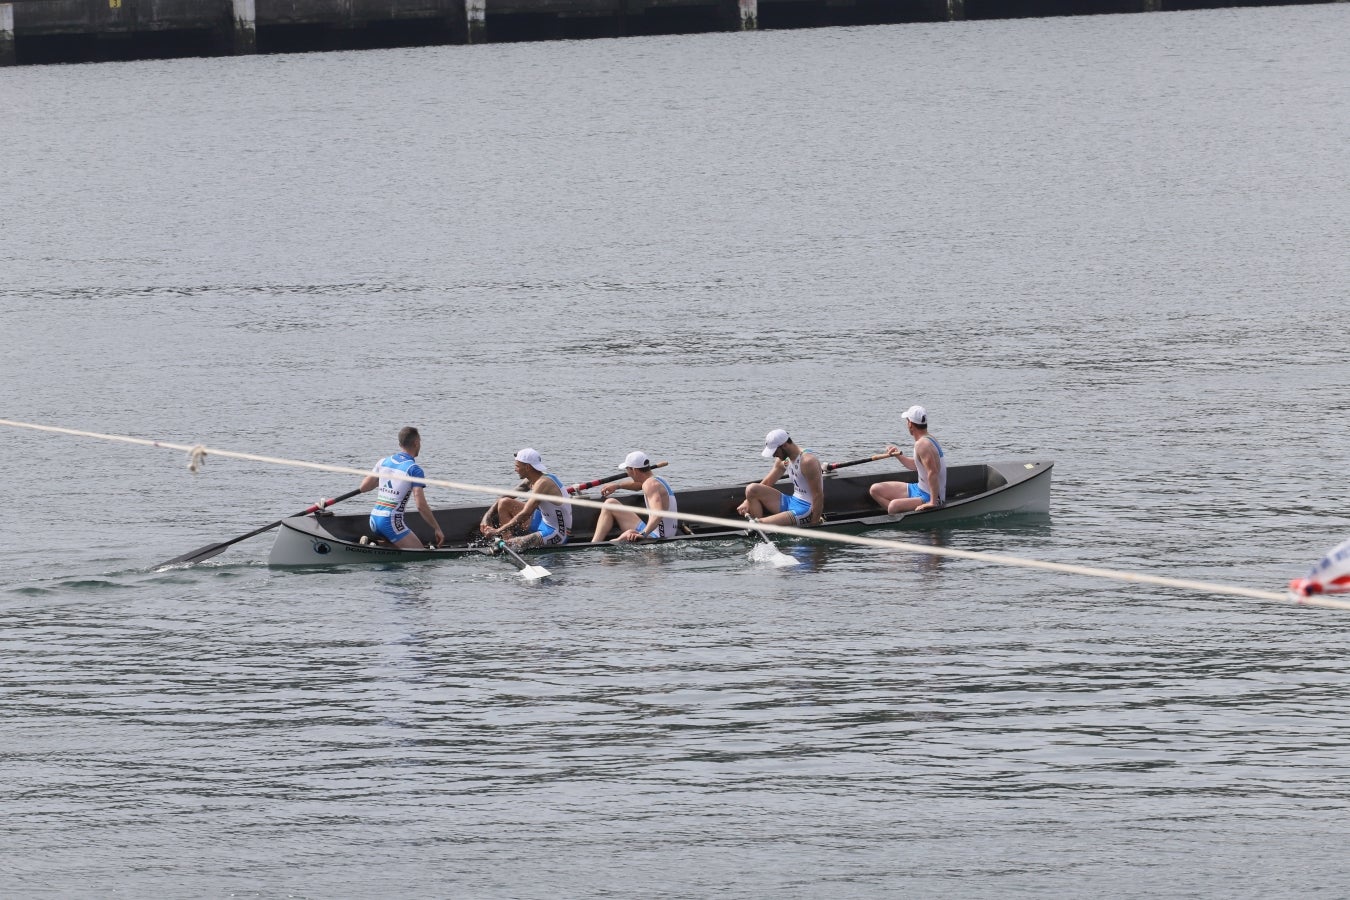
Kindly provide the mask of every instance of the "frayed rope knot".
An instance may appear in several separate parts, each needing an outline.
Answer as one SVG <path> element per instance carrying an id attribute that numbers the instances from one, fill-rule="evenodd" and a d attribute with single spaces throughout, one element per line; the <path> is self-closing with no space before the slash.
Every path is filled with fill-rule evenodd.
<path id="1" fill-rule="evenodd" d="M 207 453 L 205 446 L 198 444 L 189 451 L 189 460 L 187 468 L 190 473 L 196 474 L 204 466 Z"/>

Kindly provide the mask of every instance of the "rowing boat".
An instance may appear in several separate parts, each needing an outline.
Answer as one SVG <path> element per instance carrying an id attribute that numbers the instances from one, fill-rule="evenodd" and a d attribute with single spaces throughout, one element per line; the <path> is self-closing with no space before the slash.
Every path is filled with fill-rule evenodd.
<path id="1" fill-rule="evenodd" d="M 823 523 L 812 528 L 847 533 L 884 526 L 917 529 L 979 523 L 1011 515 L 1049 513 L 1052 462 L 1015 461 L 951 466 L 948 470 L 948 502 L 932 510 L 889 515 L 879 510 L 867 491 L 872 484 L 883 481 L 915 481 L 915 472 L 854 475 L 826 474 L 825 479 L 826 506 Z M 477 533 L 488 504 L 461 504 L 432 510 L 447 540 L 444 546 L 411 551 L 372 542 L 366 514 L 333 514 L 283 519 L 267 563 L 273 566 L 326 566 L 442 559 L 486 552 Z M 719 487 L 677 491 L 680 512 L 740 521 L 736 508 L 744 498 L 743 482 Z M 681 534 L 662 542 L 746 538 L 747 532 L 743 526 L 684 523 Z M 576 505 L 573 512 L 573 535 L 592 534 L 599 511 Z M 609 542 L 572 541 L 567 544 L 525 552 L 555 552 L 615 546 Z M 408 515 L 407 523 L 425 543 L 433 536 L 419 515 Z M 628 506 L 643 507 L 640 493 L 619 499 Z M 792 490 L 786 479 L 777 486 L 786 494 Z"/>
<path id="2" fill-rule="evenodd" d="M 980 523 L 1009 515 L 1049 513 L 1052 462 L 1015 461 L 951 466 L 948 470 L 948 500 L 943 506 L 926 511 L 889 515 L 880 511 L 867 492 L 872 484 L 883 481 L 916 481 L 915 472 L 891 472 L 861 475 L 826 474 L 824 522 L 811 528 L 845 533 L 884 526 L 918 529 Z M 272 566 L 323 566 L 442 559 L 486 552 L 478 536 L 478 527 L 489 505 L 460 504 L 432 510 L 448 542 L 442 547 L 411 551 L 372 543 L 367 514 L 327 514 L 283 519 L 267 563 Z M 736 508 L 744 499 L 744 482 L 717 487 L 677 491 L 680 512 L 740 521 Z M 744 526 L 684 523 L 681 534 L 662 542 L 719 539 L 743 539 L 748 535 Z M 573 513 L 573 535 L 591 535 L 599 510 L 575 506 Z M 524 552 L 553 552 L 615 546 L 608 542 L 573 541 L 567 544 Z M 407 523 L 425 543 L 434 535 L 419 515 L 409 514 Z M 642 509 L 641 494 L 619 498 L 627 505 Z M 777 487 L 790 494 L 791 484 L 784 479 Z"/>

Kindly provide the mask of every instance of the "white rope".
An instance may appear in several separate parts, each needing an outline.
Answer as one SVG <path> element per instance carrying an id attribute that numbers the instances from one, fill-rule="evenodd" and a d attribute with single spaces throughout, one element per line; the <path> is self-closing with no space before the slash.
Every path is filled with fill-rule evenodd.
<path id="1" fill-rule="evenodd" d="M 1350 610 L 1350 601 L 1322 595 L 1299 597 L 1286 593 L 1093 567 L 1053 562 L 825 531 L 758 523 L 758 527 L 767 532 L 834 543 L 890 549 L 1089 577 L 1249 599 Z M 229 458 L 362 477 L 369 474 L 368 470 L 211 448 L 200 445 L 194 446 L 0 419 L 0 425 L 28 430 L 110 441 L 185 452 L 189 454 L 191 472 L 209 454 Z M 526 499 L 537 498 L 600 510 L 604 503 L 582 498 L 540 495 L 527 491 L 422 477 L 421 482 L 451 489 L 494 496 L 508 495 Z M 739 530 L 745 530 L 746 521 L 682 512 L 666 513 L 680 520 Z"/>

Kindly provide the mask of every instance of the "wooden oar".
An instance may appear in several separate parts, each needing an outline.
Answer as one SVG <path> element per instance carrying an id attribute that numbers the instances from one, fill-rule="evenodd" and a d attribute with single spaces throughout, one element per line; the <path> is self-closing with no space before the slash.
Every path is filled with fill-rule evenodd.
<path id="1" fill-rule="evenodd" d="M 243 535 L 224 542 L 210 545 L 159 564 L 156 569 L 177 565 L 191 565 L 215 557 L 230 546 L 281 526 L 283 520 L 278 520 Z M 301 512 L 286 518 L 292 518 L 311 514 L 361 493 L 359 488 L 331 499 L 326 499 L 309 507 Z"/>
<path id="2" fill-rule="evenodd" d="M 587 482 L 574 484 L 566 488 L 567 494 L 575 494 L 593 487 L 612 482 L 628 477 L 626 471 L 617 474 L 593 480 Z M 658 463 L 654 463 L 651 467 L 653 469 L 664 467 L 668 465 L 668 461 L 663 461 Z"/>
<path id="3" fill-rule="evenodd" d="M 829 464 L 825 466 L 825 472 L 832 472 L 838 469 L 849 467 L 889 458 L 893 455 L 888 452 L 854 460 Z"/>
<path id="4" fill-rule="evenodd" d="M 499 536 L 496 541 L 495 546 L 509 555 L 519 568 L 522 576 L 527 580 L 532 581 L 551 576 L 551 572 L 544 567 L 530 564 L 513 549 Z"/>

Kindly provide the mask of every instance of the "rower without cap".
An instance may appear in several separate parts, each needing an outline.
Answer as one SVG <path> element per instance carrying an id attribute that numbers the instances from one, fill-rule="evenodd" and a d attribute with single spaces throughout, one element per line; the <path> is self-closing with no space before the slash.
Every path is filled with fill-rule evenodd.
<path id="1" fill-rule="evenodd" d="M 542 496 L 531 498 L 527 501 L 511 496 L 500 497 L 486 512 L 479 527 L 481 534 L 495 538 L 505 532 L 524 532 L 519 536 L 506 541 L 512 549 L 521 550 L 545 546 L 558 546 L 567 542 L 572 526 L 572 508 L 570 504 L 558 502 L 550 498 L 567 496 L 563 483 L 556 475 L 549 473 L 539 453 L 532 448 L 524 448 L 517 453 L 514 460 L 515 471 L 524 482 L 521 488 Z"/>
<path id="2" fill-rule="evenodd" d="M 737 507 L 737 512 L 766 524 L 781 525 L 814 525 L 823 521 L 825 494 L 822 467 L 816 455 L 811 451 L 800 448 L 783 429 L 775 429 L 766 435 L 762 456 L 774 458 L 775 462 L 767 475 L 759 482 L 746 486 L 745 501 Z M 790 477 L 793 487 L 793 494 L 788 496 L 779 491 L 775 486 L 785 473 Z"/>
<path id="3" fill-rule="evenodd" d="M 605 540 L 616 524 L 621 531 L 614 542 L 630 542 L 648 539 L 661 540 L 673 537 L 678 533 L 678 523 L 675 517 L 662 514 L 678 512 L 677 500 L 668 482 L 653 473 L 654 464 L 644 451 L 636 450 L 628 454 L 621 466 L 629 477 L 628 481 L 607 484 L 600 492 L 606 499 L 600 512 L 592 542 L 597 543 Z M 647 521 L 642 523 L 640 513 L 609 496 L 619 489 L 642 491 L 648 513 Z"/>
<path id="4" fill-rule="evenodd" d="M 408 498 L 412 497 L 422 518 L 434 529 L 435 546 L 444 543 L 444 535 L 432 512 L 424 494 L 424 484 L 416 480 L 427 477 L 415 458 L 421 450 L 420 434 L 416 428 L 409 426 L 399 432 L 398 439 L 401 451 L 379 461 L 370 475 L 365 476 L 358 490 L 365 493 L 378 486 L 376 505 L 370 514 L 369 527 L 376 537 L 404 549 L 424 549 L 423 542 L 405 524 L 404 517 Z"/>
<path id="5" fill-rule="evenodd" d="M 942 506 L 946 499 L 947 466 L 944 452 L 935 438 L 928 434 L 928 417 L 924 406 L 913 405 L 902 414 L 909 432 L 915 441 L 912 456 L 906 456 L 896 445 L 888 445 L 885 452 L 897 459 L 904 468 L 917 471 L 917 484 L 900 481 L 877 482 L 869 490 L 872 499 L 893 515 L 909 511 L 921 512 Z"/>

